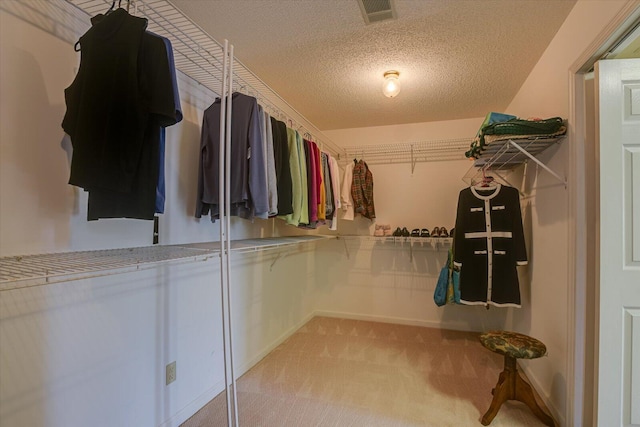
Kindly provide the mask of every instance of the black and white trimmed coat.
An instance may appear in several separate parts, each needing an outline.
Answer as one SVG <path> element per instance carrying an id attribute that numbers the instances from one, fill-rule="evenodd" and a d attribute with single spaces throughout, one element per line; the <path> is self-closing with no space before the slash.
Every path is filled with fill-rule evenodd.
<path id="1" fill-rule="evenodd" d="M 490 187 L 470 187 L 462 190 L 459 195 L 454 240 L 454 264 L 460 268 L 460 281 L 461 303 L 473 305 L 487 305 L 521 307 L 519 284 L 516 266 L 527 264 L 527 259 L 518 189 L 497 184 Z"/>

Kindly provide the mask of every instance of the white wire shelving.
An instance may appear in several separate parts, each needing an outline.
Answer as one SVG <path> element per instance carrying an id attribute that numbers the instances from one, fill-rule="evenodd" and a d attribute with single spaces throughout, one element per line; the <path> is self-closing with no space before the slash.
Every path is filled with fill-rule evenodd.
<path id="1" fill-rule="evenodd" d="M 535 137 L 513 138 L 500 141 L 496 141 L 490 144 L 486 145 L 478 159 L 474 162 L 474 166 L 479 167 L 488 166 L 492 168 L 497 168 L 506 169 L 513 168 L 528 160 L 530 160 L 552 146 L 557 144 L 562 141 L 565 136 L 546 137 Z"/>
<path id="2" fill-rule="evenodd" d="M 414 251 L 433 251 L 438 252 L 448 250 L 453 244 L 453 237 L 421 237 L 399 236 L 380 236 L 358 235 L 338 235 L 336 238 L 343 241 L 345 253 L 348 259 L 352 258 L 347 241 L 362 241 L 373 242 L 376 247 L 387 247 L 391 249 L 408 249 L 410 255 L 409 262 L 413 262 L 414 256 Z"/>
<path id="3" fill-rule="evenodd" d="M 368 164 L 387 164 L 410 163 L 412 171 L 414 171 L 416 163 L 434 161 L 465 160 L 464 152 L 468 149 L 471 138 L 457 138 L 459 139 L 431 140 L 373 145 L 353 146 L 345 147 L 347 161 L 353 158 L 363 159 Z"/>
<path id="4" fill-rule="evenodd" d="M 147 30 L 169 39 L 172 44 L 176 69 L 217 94 L 222 93 L 223 68 L 222 64 L 223 46 L 192 21 L 168 0 L 118 0 L 123 7 L 129 2 L 129 12 L 134 15 L 146 18 L 148 22 Z M 314 124 L 298 111 L 240 61 L 234 58 L 233 64 L 234 76 L 234 90 L 256 97 L 261 105 L 275 117 L 286 122 L 290 126 L 314 141 L 322 148 L 341 158 L 345 151 L 323 134 Z M 107 11 L 112 4 L 112 0 L 64 0 L 87 14 L 87 23 L 90 17 Z"/>
<path id="5" fill-rule="evenodd" d="M 159 245 L 143 247 L 68 252 L 0 257 L 0 291 L 65 282 L 150 269 L 163 264 L 176 264 L 203 261 L 220 256 L 219 241 L 178 245 Z M 230 251 L 234 253 L 251 253 L 274 250 L 330 239 L 334 236 L 317 235 L 256 239 L 232 240 Z"/>
<path id="6" fill-rule="evenodd" d="M 562 142 L 567 135 L 559 135 L 555 136 L 525 136 L 518 138 L 514 137 L 492 142 L 486 145 L 484 149 L 472 166 L 463 177 L 463 181 L 473 184 L 474 178 L 482 175 L 482 170 L 489 171 L 499 175 L 501 179 L 506 180 L 500 173 L 509 171 L 528 161 L 532 161 L 552 175 L 555 178 L 566 186 L 567 184 L 566 178 L 551 169 L 536 157 L 549 148 Z"/>
<path id="7" fill-rule="evenodd" d="M 221 256 L 219 242 L 176 245 L 162 245 L 143 247 L 0 257 L 0 291 L 69 281 L 149 269 L 165 263 L 195 262 Z M 216 94 L 222 94 L 224 72 L 223 65 L 224 47 L 195 24 L 168 0 L 123 0 L 119 3 L 124 7 L 128 4 L 130 13 L 148 19 L 147 30 L 169 39 L 173 47 L 176 69 Z M 89 29 L 91 17 L 107 11 L 112 4 L 112 0 L 33 0 L 29 2 L 9 0 L 0 2 L 0 8 L 69 43 L 71 49 L 79 34 Z M 267 110 L 317 143 L 320 147 L 340 157 L 344 156 L 344 150 L 326 137 L 320 130 L 238 60 L 233 58 L 233 80 L 235 89 L 256 97 Z M 326 239 L 331 236 L 303 236 L 237 240 L 231 242 L 229 251 L 235 253 L 246 253 L 272 250 Z"/>
<path id="8" fill-rule="evenodd" d="M 453 242 L 453 237 L 421 237 L 399 236 L 381 236 L 359 235 L 337 235 L 335 238 L 345 240 L 353 240 L 368 241 L 384 243 L 409 243 L 428 244 L 432 245 L 437 244 L 449 245 Z"/>

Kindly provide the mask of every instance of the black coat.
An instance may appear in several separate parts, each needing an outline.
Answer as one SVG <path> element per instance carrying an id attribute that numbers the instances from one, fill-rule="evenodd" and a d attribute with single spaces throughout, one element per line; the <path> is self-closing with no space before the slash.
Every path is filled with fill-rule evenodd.
<path id="1" fill-rule="evenodd" d="M 472 187 L 464 189 L 459 193 L 454 241 L 454 262 L 460 269 L 460 281 L 461 303 L 466 304 L 473 304 L 520 307 L 521 302 L 516 265 L 527 265 L 527 259 L 522 222 L 518 189 L 498 184 L 496 188 L 486 189 Z"/>

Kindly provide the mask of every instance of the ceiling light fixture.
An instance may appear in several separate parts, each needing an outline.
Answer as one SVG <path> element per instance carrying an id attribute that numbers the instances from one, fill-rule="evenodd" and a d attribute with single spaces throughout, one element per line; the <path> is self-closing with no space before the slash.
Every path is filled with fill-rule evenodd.
<path id="1" fill-rule="evenodd" d="M 383 92 L 386 97 L 392 98 L 398 95 L 401 88 L 399 80 L 399 71 L 388 71 L 384 73 L 384 78 L 385 80 L 383 86 Z"/>

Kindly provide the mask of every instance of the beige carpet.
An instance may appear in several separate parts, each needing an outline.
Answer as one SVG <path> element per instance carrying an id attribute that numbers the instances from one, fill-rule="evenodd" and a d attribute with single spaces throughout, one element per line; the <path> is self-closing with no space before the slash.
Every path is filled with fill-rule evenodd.
<path id="1" fill-rule="evenodd" d="M 481 426 L 480 419 L 489 406 L 492 398 L 491 392 L 503 367 L 503 358 L 481 347 L 476 333 L 463 332 L 374 322 L 315 317 L 269 354 L 237 381 L 240 425 L 249 427 L 348 426 L 360 427 L 449 426 Z M 490 426 L 544 426 L 523 403 L 506 402 Z M 223 392 L 181 426 L 183 427 L 226 426 L 226 396 Z"/>

